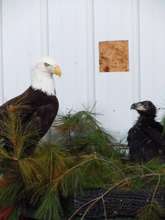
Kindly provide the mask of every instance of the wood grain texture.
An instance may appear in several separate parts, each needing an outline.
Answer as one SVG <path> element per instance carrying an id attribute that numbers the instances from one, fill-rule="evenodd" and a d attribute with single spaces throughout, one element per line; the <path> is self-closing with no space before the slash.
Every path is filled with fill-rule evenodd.
<path id="1" fill-rule="evenodd" d="M 128 45 L 128 41 L 126 40 L 123 40 L 119 41 L 107 41 L 99 42 L 99 60 L 100 66 L 99 64 L 100 70 L 100 72 L 128 72 L 129 70 L 129 62 Z"/>

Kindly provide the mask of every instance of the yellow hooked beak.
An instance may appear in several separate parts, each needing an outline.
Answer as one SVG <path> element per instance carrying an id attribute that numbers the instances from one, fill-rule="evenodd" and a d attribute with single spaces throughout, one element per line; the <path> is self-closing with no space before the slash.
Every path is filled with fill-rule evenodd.
<path id="1" fill-rule="evenodd" d="M 60 66 L 56 65 L 58 66 L 55 66 L 53 70 L 53 74 L 57 75 L 57 76 L 61 77 L 62 73 Z"/>

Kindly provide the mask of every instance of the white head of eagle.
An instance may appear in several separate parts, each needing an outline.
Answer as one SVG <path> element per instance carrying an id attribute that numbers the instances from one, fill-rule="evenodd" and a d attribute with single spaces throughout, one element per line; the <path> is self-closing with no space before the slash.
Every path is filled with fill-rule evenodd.
<path id="1" fill-rule="evenodd" d="M 48 95 L 55 95 L 55 87 L 54 82 L 53 75 L 61 76 L 61 71 L 60 66 L 56 63 L 54 59 L 50 57 L 45 57 L 41 59 L 40 59 L 38 63 L 34 66 L 32 73 L 32 81 L 31 85 L 34 90 L 40 90 L 44 92 Z"/>

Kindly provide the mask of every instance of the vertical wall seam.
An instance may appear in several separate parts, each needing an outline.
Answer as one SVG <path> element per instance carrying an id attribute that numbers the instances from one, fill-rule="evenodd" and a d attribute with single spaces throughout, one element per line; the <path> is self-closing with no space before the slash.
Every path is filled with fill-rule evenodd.
<path id="1" fill-rule="evenodd" d="M 46 37 L 47 41 L 47 52 L 48 56 L 50 52 L 49 49 L 50 45 L 49 42 L 50 38 L 49 33 L 49 0 L 46 0 L 46 24 L 47 38 Z"/>
<path id="2" fill-rule="evenodd" d="M 140 16 L 141 18 L 140 13 L 140 0 L 137 0 L 137 14 L 138 18 L 137 18 L 138 38 L 138 66 L 139 72 L 138 83 L 139 83 L 138 87 L 139 91 L 138 96 L 139 96 L 139 100 L 141 100 L 141 34 L 140 36 L 141 31 L 139 30 L 141 30 L 140 23 Z"/>
<path id="3" fill-rule="evenodd" d="M 96 64 L 95 66 L 96 62 L 95 49 L 95 9 L 94 0 L 92 0 L 92 43 L 93 43 L 92 47 L 93 63 L 93 79 L 94 81 L 93 86 L 94 84 L 93 91 L 93 97 L 94 103 L 92 104 L 96 104 L 96 75 L 95 77 L 96 71 Z"/>
<path id="4" fill-rule="evenodd" d="M 140 52 L 140 48 L 141 44 L 140 39 L 140 5 L 139 0 L 131 0 L 131 19 L 132 17 L 131 24 L 131 55 L 130 53 L 131 60 L 131 64 L 132 90 L 132 102 L 136 102 L 141 100 L 141 71 Z M 134 121 L 136 117 L 136 116 L 132 111 L 132 123 L 134 123 Z"/>
<path id="5" fill-rule="evenodd" d="M 49 14 L 48 4 L 48 0 L 40 0 L 40 31 L 41 47 L 41 51 L 42 55 L 49 55 L 49 17 L 48 12 Z"/>
<path id="6" fill-rule="evenodd" d="M 137 92 L 139 102 L 141 98 L 141 71 L 140 56 L 140 5 L 139 5 L 140 3 L 139 2 L 141 1 L 137 0 L 136 1 L 136 11 L 137 9 L 136 17 L 137 15 L 136 21 L 137 25 L 136 23 L 137 32 L 136 30 L 137 38 L 137 67 L 138 65 L 137 70 L 138 70 L 137 74 L 138 78 L 137 76 L 138 83 L 137 81 L 138 86 L 138 90 Z"/>
<path id="7" fill-rule="evenodd" d="M 87 25 L 87 39 L 86 37 L 87 45 L 87 61 L 86 59 L 87 65 L 87 91 L 87 101 L 88 105 L 91 109 L 92 106 L 94 109 L 95 102 L 96 104 L 95 85 L 95 29 L 94 24 L 95 26 L 94 19 L 94 1 L 92 0 L 86 2 L 87 8 L 86 7 L 87 13 L 87 17 L 86 21 Z M 95 110 L 95 109 L 92 110 L 96 111 Z"/>
<path id="8" fill-rule="evenodd" d="M 1 28 L 0 33 L 0 57 L 1 57 L 0 64 L 0 71 L 1 77 L 0 75 L 1 81 L 1 85 L 0 83 L 1 89 L 0 87 L 1 99 L 3 103 L 4 101 L 4 60 L 3 45 L 3 1 L 0 1 L 0 30 Z"/>
<path id="9" fill-rule="evenodd" d="M 133 82 L 132 80 L 133 86 L 133 100 L 136 101 L 141 99 L 141 71 L 140 54 L 140 11 L 139 0 L 133 0 L 131 9 L 132 11 L 132 27 L 131 25 L 132 31 L 132 48 L 133 52 L 132 57 L 133 55 L 133 61 L 132 70 L 134 75 L 132 76 L 133 78 Z"/>

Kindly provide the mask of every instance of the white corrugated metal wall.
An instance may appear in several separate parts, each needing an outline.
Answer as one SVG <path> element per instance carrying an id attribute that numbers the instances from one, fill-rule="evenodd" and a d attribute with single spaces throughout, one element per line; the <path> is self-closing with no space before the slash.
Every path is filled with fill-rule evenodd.
<path id="1" fill-rule="evenodd" d="M 129 109 L 132 102 L 144 99 L 150 99 L 160 107 L 165 107 L 165 63 L 164 59 L 165 43 L 165 0 L 70 0 L 0 0 L 0 67 L 0 101 L 1 103 L 22 92 L 30 84 L 30 68 L 37 58 L 48 54 L 56 58 L 57 62 L 62 66 L 63 71 L 63 75 L 61 79 L 56 79 L 56 88 L 60 103 L 60 111 L 73 110 L 80 109 L 84 106 L 91 106 L 96 102 L 96 112 L 103 114 L 99 118 L 106 128 L 110 130 L 120 137 L 125 134 L 136 117 Z M 129 55 L 130 71 L 126 73 L 99 73 L 98 42 L 108 40 L 129 40 Z"/>

